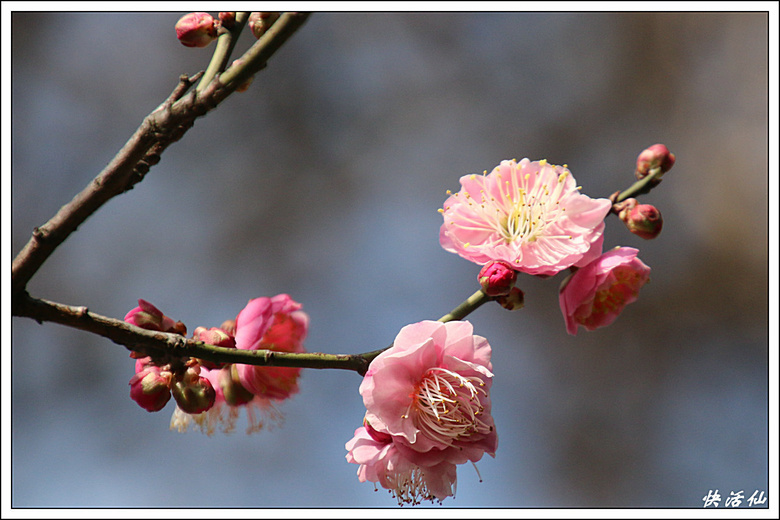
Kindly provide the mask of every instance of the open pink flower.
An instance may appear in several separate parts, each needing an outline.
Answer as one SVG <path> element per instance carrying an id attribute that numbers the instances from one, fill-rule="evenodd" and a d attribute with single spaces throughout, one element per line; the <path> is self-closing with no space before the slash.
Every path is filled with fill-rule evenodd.
<path id="1" fill-rule="evenodd" d="M 462 176 L 460 180 L 461 190 L 447 198 L 441 210 L 444 222 L 440 229 L 440 244 L 446 250 L 481 265 L 491 260 L 503 260 L 519 271 L 535 275 L 552 275 L 573 265 L 578 266 L 584 265 L 601 254 L 603 238 L 604 220 L 612 205 L 608 199 L 593 199 L 580 193 L 570 172 L 566 167 L 551 165 L 545 160 L 532 162 L 526 158 L 518 163 L 514 160 L 503 160 L 490 174 Z"/>
<path id="2" fill-rule="evenodd" d="M 472 325 L 466 321 L 454 321 L 446 323 L 435 321 L 424 321 L 404 327 L 399 333 L 392 347 L 374 358 L 359 389 L 367 410 L 366 419 L 375 430 L 393 436 L 394 441 L 417 465 L 430 466 L 446 460 L 455 464 L 480 460 L 485 451 L 493 456 L 497 447 L 497 436 L 491 414 L 490 388 L 492 384 L 491 349 L 485 338 L 474 335 Z"/>
<path id="3" fill-rule="evenodd" d="M 297 303 L 288 294 L 281 294 L 270 298 L 264 297 L 251 300 L 236 318 L 235 344 L 237 348 L 251 350 L 265 349 L 283 352 L 306 352 L 303 344 L 308 328 L 308 315 L 301 310 L 301 304 Z M 237 365 L 239 382 L 252 393 L 273 400 L 282 400 L 299 391 L 297 382 L 301 368 L 242 365 Z"/>
<path id="4" fill-rule="evenodd" d="M 576 336 L 578 325 L 584 326 L 589 331 L 611 324 L 628 304 L 636 300 L 640 289 L 649 279 L 650 268 L 637 258 L 638 249 L 626 247 L 616 247 L 584 267 L 579 269 L 563 282 L 559 296 L 560 307 L 566 322 L 567 332 Z"/>
<path id="5" fill-rule="evenodd" d="M 405 457 L 398 449 L 397 445 L 393 443 L 390 436 L 382 436 L 371 432 L 371 426 L 363 426 L 355 430 L 355 436 L 344 445 L 348 451 L 346 458 L 349 463 L 360 464 L 357 473 L 360 482 L 374 482 L 379 484 L 397 498 L 399 505 L 408 504 L 416 505 L 425 500 L 442 500 L 448 496 L 454 496 L 453 488 L 456 483 L 456 465 L 446 461 L 427 467 L 421 467 Z"/>

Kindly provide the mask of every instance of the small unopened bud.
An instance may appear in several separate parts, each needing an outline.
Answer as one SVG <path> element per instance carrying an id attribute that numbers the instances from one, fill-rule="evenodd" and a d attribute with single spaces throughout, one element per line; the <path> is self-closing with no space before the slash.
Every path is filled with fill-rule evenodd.
<path id="1" fill-rule="evenodd" d="M 252 12 L 249 17 L 247 22 L 254 36 L 259 39 L 273 24 L 279 17 L 281 13 L 277 12 Z"/>
<path id="2" fill-rule="evenodd" d="M 236 12 L 219 12 L 218 18 L 219 18 L 220 25 L 226 29 L 232 29 L 235 24 Z"/>
<path id="3" fill-rule="evenodd" d="M 236 319 L 231 319 L 223 322 L 220 326 L 220 328 L 232 336 L 235 336 L 236 330 Z"/>
<path id="4" fill-rule="evenodd" d="M 139 306 L 133 309 L 126 314 L 124 321 L 136 326 L 149 330 L 186 334 L 186 327 L 182 322 L 178 322 L 166 316 L 152 304 L 140 298 L 138 301 Z"/>
<path id="5" fill-rule="evenodd" d="M 508 262 L 501 261 L 490 261 L 482 267 L 478 276 L 479 282 L 484 292 L 489 296 L 494 297 L 509 294 L 517 279 L 517 273 Z"/>
<path id="6" fill-rule="evenodd" d="M 513 287 L 507 295 L 497 297 L 496 300 L 501 306 L 510 311 L 518 310 L 524 307 L 524 295 L 523 291 L 516 287 Z"/>
<path id="7" fill-rule="evenodd" d="M 210 44 L 217 36 L 216 20 L 209 14 L 205 12 L 192 12 L 181 17 L 176 24 L 175 28 L 177 37 L 182 44 L 188 47 L 204 47 Z"/>
<path id="8" fill-rule="evenodd" d="M 235 348 L 235 342 L 234 337 L 224 330 L 220 328 L 213 327 L 209 330 L 204 327 L 197 327 L 193 334 L 193 339 L 212 345 L 228 348 Z M 229 363 L 221 362 L 219 363 L 201 359 L 197 359 L 197 363 L 204 367 L 212 370 L 222 368 Z"/>
<path id="9" fill-rule="evenodd" d="M 231 365 L 222 369 L 219 374 L 219 385 L 227 404 L 231 406 L 239 406 L 249 403 L 254 398 L 254 394 L 248 391 L 239 381 L 239 377 L 235 365 Z"/>
<path id="10" fill-rule="evenodd" d="M 150 412 L 155 412 L 161 410 L 167 403 L 171 396 L 170 386 L 171 378 L 170 372 L 162 372 L 159 367 L 153 366 L 148 366 L 142 370 L 136 373 L 129 382 L 130 388 L 130 396 L 138 405 Z"/>
<path id="11" fill-rule="evenodd" d="M 212 385 L 209 380 L 199 375 L 199 367 L 195 368 L 189 367 L 182 376 L 176 379 L 171 388 L 171 392 L 179 408 L 186 413 L 194 415 L 204 412 L 211 408 L 215 401 L 216 393 Z"/>
<path id="12" fill-rule="evenodd" d="M 635 175 L 639 181 L 660 168 L 660 174 L 656 175 L 655 180 L 660 180 L 661 176 L 672 168 L 675 162 L 675 156 L 664 144 L 655 144 L 642 151 L 639 155 L 637 159 Z"/>
<path id="13" fill-rule="evenodd" d="M 632 233 L 644 239 L 652 239 L 657 237 L 660 233 L 663 226 L 663 220 L 660 211 L 652 205 L 646 204 L 639 204 L 628 210 L 620 213 L 620 217 Z"/>
<path id="14" fill-rule="evenodd" d="M 203 327 L 199 327 L 195 329 L 193 336 L 196 340 L 209 344 L 222 347 L 231 348 L 235 348 L 235 339 L 225 331 L 220 328 L 213 327 L 209 329 Z"/>

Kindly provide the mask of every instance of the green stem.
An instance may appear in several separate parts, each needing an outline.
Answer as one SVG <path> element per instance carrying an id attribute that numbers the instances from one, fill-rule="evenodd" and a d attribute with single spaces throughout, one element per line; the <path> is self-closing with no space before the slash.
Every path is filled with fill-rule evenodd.
<path id="1" fill-rule="evenodd" d="M 209 64 L 196 89 L 200 93 L 212 80 L 218 74 L 225 70 L 237 40 L 249 17 L 250 12 L 236 12 L 234 27 L 226 31 L 218 37 L 215 51 Z"/>
<path id="2" fill-rule="evenodd" d="M 220 82 L 232 91 L 237 86 L 242 84 L 265 66 L 268 59 L 306 20 L 310 13 L 290 12 L 284 12 L 261 37 L 240 58 L 240 63 L 227 69 L 219 78 Z"/>
<path id="3" fill-rule="evenodd" d="M 493 299 L 486 294 L 481 288 L 449 313 L 439 319 L 438 321 L 446 323 L 447 322 L 457 320 L 461 320 L 467 316 L 483 304 Z"/>
<path id="4" fill-rule="evenodd" d="M 648 193 L 657 185 L 651 182 L 663 174 L 661 168 L 656 168 L 644 178 L 636 182 L 618 195 L 614 202 L 621 202 L 629 198 Z"/>

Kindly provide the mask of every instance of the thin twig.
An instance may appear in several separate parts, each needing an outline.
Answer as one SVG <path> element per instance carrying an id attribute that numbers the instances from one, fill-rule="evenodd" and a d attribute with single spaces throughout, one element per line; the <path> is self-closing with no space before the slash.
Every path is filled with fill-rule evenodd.
<path id="1" fill-rule="evenodd" d="M 141 180 L 151 167 L 159 162 L 162 152 L 172 143 L 180 139 L 193 124 L 196 119 L 206 114 L 232 93 L 243 81 L 262 68 L 270 57 L 307 19 L 309 13 L 285 13 L 274 24 L 269 31 L 250 48 L 245 55 L 241 67 L 233 67 L 227 74 L 229 81 L 211 81 L 201 94 L 193 91 L 185 95 L 193 83 L 193 78 L 182 78 L 169 98 L 143 120 L 141 125 L 119 152 L 97 177 L 47 222 L 33 231 L 31 238 L 12 262 L 12 300 L 24 291 L 29 281 L 59 245 L 63 243 L 85 220 L 110 199 L 130 189 Z"/>

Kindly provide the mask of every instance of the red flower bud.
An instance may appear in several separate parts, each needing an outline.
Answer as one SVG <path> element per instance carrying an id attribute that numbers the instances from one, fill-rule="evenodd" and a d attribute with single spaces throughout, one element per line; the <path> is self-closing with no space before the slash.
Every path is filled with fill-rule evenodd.
<path id="1" fill-rule="evenodd" d="M 170 388 L 171 376 L 170 372 L 162 372 L 159 367 L 150 365 L 138 372 L 129 380 L 131 398 L 140 406 L 150 412 L 160 411 L 167 403 L 171 396 Z"/>
<path id="2" fill-rule="evenodd" d="M 655 179 L 660 180 L 661 175 L 669 171 L 675 163 L 675 156 L 664 144 L 655 144 L 646 149 L 638 155 L 635 174 L 636 178 L 640 180 L 652 173 L 657 169 L 660 169 L 660 175 L 657 175 Z"/>
<path id="3" fill-rule="evenodd" d="M 177 37 L 182 44 L 189 47 L 204 47 L 211 43 L 217 36 L 216 20 L 210 14 L 203 12 L 192 12 L 181 17 L 176 24 L 175 28 Z"/>
<path id="4" fill-rule="evenodd" d="M 219 21 L 222 27 L 226 29 L 231 29 L 235 25 L 235 21 L 236 13 L 234 12 L 219 12 Z"/>
<path id="5" fill-rule="evenodd" d="M 663 225 L 663 220 L 660 211 L 652 205 L 646 204 L 641 204 L 635 206 L 626 212 L 621 213 L 621 218 L 632 233 L 644 239 L 652 239 L 657 237 L 661 232 Z M 622 217 L 625 213 L 625 218 Z"/>
<path id="6" fill-rule="evenodd" d="M 249 17 L 248 22 L 247 22 L 254 36 L 259 39 L 264 34 L 279 17 L 281 13 L 277 12 L 252 12 Z"/>
<path id="7" fill-rule="evenodd" d="M 216 397 L 216 393 L 210 381 L 199 375 L 200 367 L 188 367 L 184 374 L 175 380 L 171 388 L 171 392 L 179 408 L 186 413 L 194 415 L 204 412 L 211 408 L 214 404 Z"/>
<path id="8" fill-rule="evenodd" d="M 483 266 L 478 276 L 478 280 L 484 292 L 489 296 L 494 297 L 509 294 L 517 279 L 517 273 L 508 262 L 500 261 L 491 261 Z"/>

